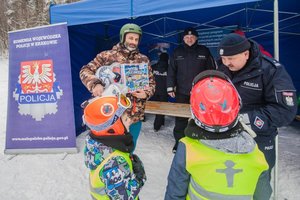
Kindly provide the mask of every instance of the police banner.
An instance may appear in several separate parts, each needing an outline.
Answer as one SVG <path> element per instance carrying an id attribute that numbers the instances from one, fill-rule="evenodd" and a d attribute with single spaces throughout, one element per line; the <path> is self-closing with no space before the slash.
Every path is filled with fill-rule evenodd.
<path id="1" fill-rule="evenodd" d="M 209 48 L 211 53 L 215 58 L 219 57 L 218 53 L 217 52 L 217 48 L 219 44 L 219 43 L 223 37 L 231 32 L 237 28 L 236 24 L 232 26 L 228 26 L 220 28 L 216 28 L 200 29 L 198 31 L 199 36 L 198 41 L 198 43 L 203 45 Z"/>
<path id="2" fill-rule="evenodd" d="M 9 32 L 9 77 L 8 100 L 7 119 L 6 142 L 5 153 L 46 153 L 69 152 L 77 152 L 76 147 L 76 135 L 75 131 L 71 72 L 68 33 L 66 24 L 58 24 L 29 29 Z"/>

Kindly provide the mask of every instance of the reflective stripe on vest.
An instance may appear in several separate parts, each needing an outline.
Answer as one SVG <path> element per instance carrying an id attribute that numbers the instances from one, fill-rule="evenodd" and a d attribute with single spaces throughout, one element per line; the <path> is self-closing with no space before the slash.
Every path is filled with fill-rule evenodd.
<path id="1" fill-rule="evenodd" d="M 186 169 L 191 175 L 187 199 L 196 200 L 200 199 L 237 200 L 250 200 L 254 194 L 257 182 L 260 174 L 268 169 L 268 165 L 262 152 L 258 149 L 257 144 L 252 152 L 241 154 L 233 154 L 214 149 L 205 145 L 197 140 L 186 137 L 180 140 L 186 145 Z"/>
<path id="2" fill-rule="evenodd" d="M 203 188 L 200 186 L 191 178 L 190 184 L 192 185 L 189 187 L 189 189 L 188 194 L 190 198 L 190 200 L 201 200 L 206 199 L 213 200 L 211 199 L 220 200 L 250 200 L 252 199 L 252 195 L 228 195 L 220 194 L 213 192 L 208 191 Z M 202 197 L 197 196 L 195 193 L 191 191 L 191 187 L 199 194 L 201 194 Z M 203 197 L 205 198 L 202 198 Z"/>
<path id="3" fill-rule="evenodd" d="M 120 156 L 124 158 L 128 164 L 131 172 L 133 171 L 132 168 L 132 163 L 129 157 L 129 153 L 122 152 L 117 150 L 116 150 L 112 153 L 102 161 L 100 165 L 94 170 L 92 170 L 91 169 L 89 178 L 90 186 L 90 193 L 93 199 L 98 200 L 110 200 L 110 199 L 106 193 L 105 190 L 105 185 L 100 178 L 100 172 L 103 168 L 104 165 L 113 157 Z"/>
<path id="4" fill-rule="evenodd" d="M 96 187 L 94 188 L 91 183 L 91 179 L 89 176 L 89 183 L 90 189 L 90 193 L 93 199 L 94 200 L 102 199 L 107 200 L 105 199 L 109 200 L 109 199 L 106 194 L 104 184 L 102 184 L 104 185 L 100 187 Z"/>

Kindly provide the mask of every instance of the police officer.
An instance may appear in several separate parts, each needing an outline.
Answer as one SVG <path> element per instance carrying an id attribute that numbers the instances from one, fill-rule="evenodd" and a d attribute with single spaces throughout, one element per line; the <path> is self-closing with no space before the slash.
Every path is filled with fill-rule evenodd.
<path id="1" fill-rule="evenodd" d="M 287 125 L 295 118 L 297 110 L 296 99 L 296 91 L 291 79 L 284 67 L 278 62 L 272 58 L 262 55 L 256 42 L 253 41 L 234 33 L 230 33 L 221 40 L 218 49 L 221 58 L 219 61 L 219 70 L 228 75 L 237 89 L 243 101 L 243 107 L 241 111 L 244 115 L 243 120 L 250 125 L 257 135 L 255 139 L 261 151 L 263 151 L 271 171 L 275 164 L 276 157 L 275 152 L 275 138 L 278 133 L 276 128 Z"/>
<path id="2" fill-rule="evenodd" d="M 177 151 L 174 157 L 168 178 L 168 183 L 165 196 L 165 200 L 206 199 L 245 199 L 268 200 L 272 191 L 269 181 L 268 165 L 263 154 L 258 148 L 254 140 L 250 135 L 251 129 L 246 129 L 238 119 L 238 115 L 241 105 L 241 100 L 235 88 L 226 75 L 218 71 L 212 70 L 208 70 L 203 72 L 196 76 L 191 93 L 191 103 L 192 120 L 190 120 L 185 131 L 186 136 L 180 140 Z"/>
<path id="3" fill-rule="evenodd" d="M 208 48 L 202 45 L 199 45 L 197 41 L 198 39 L 198 32 L 193 28 L 189 27 L 184 30 L 183 35 L 183 44 L 179 46 L 175 49 L 173 54 L 170 60 L 170 66 L 168 70 L 167 81 L 167 91 L 170 97 L 176 97 L 176 103 L 189 103 L 190 97 L 190 93 L 194 77 L 201 72 L 208 69 L 216 69 L 215 63 L 213 58 Z M 176 141 L 172 152 L 176 152 L 178 142 L 180 138 L 184 137 L 184 130 L 187 124 L 187 118 L 176 117 L 175 126 L 173 132 L 175 140 Z"/>
<path id="4" fill-rule="evenodd" d="M 152 65 L 152 68 L 156 84 L 155 91 L 155 92 L 151 100 L 157 101 L 166 102 L 168 101 L 167 84 L 167 72 L 169 65 L 169 57 L 168 53 L 164 52 L 163 52 L 159 55 L 159 59 L 156 64 Z M 165 116 L 163 115 L 158 115 L 158 113 L 155 117 L 154 124 L 154 131 L 156 132 L 164 125 L 165 121 Z"/>

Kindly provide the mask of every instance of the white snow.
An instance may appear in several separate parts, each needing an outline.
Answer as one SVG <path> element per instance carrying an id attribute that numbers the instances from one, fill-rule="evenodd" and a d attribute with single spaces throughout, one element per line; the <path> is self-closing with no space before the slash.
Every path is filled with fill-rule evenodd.
<path id="1" fill-rule="evenodd" d="M 0 63 L 0 92 L 1 96 L 0 101 L 0 151 L 0 200 L 7 200 L 86 200 L 90 199 L 88 184 L 88 171 L 85 166 L 83 160 L 84 133 L 77 137 L 76 142 L 80 153 L 74 154 L 34 154 L 4 155 L 6 127 L 8 68 L 8 63 L 7 59 L 2 59 Z M 170 117 L 166 117 L 166 124 L 157 134 L 153 130 L 153 115 L 147 115 L 147 120 L 143 124 L 142 130 L 135 153 L 139 155 L 144 163 L 148 179 L 140 195 L 141 200 L 159 200 L 163 199 L 167 181 L 167 177 L 169 169 L 173 156 L 171 151 L 174 141 L 172 134 L 172 130 L 174 125 L 174 118 Z M 279 176 L 278 197 L 279 200 L 296 200 L 300 199 L 300 194 L 299 190 L 300 182 L 300 122 L 294 122 L 292 126 L 284 127 L 280 129 L 279 144 L 279 167 L 278 172 Z"/>

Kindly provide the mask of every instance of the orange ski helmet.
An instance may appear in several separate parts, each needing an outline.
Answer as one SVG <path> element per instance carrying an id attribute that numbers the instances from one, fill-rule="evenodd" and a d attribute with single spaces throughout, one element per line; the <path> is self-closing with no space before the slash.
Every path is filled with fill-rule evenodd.
<path id="1" fill-rule="evenodd" d="M 89 104 L 85 107 L 84 112 L 83 119 L 86 125 L 91 129 L 91 133 L 95 136 L 123 135 L 125 134 L 125 128 L 121 120 L 121 117 L 125 110 L 131 106 L 131 103 L 129 99 L 123 95 L 116 95 L 118 96 L 113 96 L 95 97 L 94 99 L 90 100 Z"/>
<path id="2" fill-rule="evenodd" d="M 221 72 L 213 70 L 208 70 L 199 74 L 194 78 L 193 82 L 193 86 L 191 91 L 190 104 L 191 108 L 192 116 L 196 124 L 200 127 L 208 131 L 213 132 L 224 132 L 232 128 L 237 124 L 238 120 L 238 114 L 241 107 L 241 99 L 236 89 L 230 80 L 226 75 Z"/>

